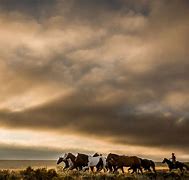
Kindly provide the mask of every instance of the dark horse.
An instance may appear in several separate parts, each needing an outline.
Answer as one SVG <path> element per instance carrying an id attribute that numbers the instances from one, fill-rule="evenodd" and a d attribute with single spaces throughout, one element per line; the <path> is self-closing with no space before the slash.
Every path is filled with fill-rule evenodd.
<path id="1" fill-rule="evenodd" d="M 129 167 L 134 170 L 133 171 L 132 173 L 136 172 L 136 171 L 138 168 L 141 172 L 142 173 L 141 165 L 141 161 L 138 157 L 134 156 L 130 156 L 120 155 L 109 153 L 111 154 L 108 154 L 106 162 L 107 162 L 108 166 L 111 172 L 114 169 L 113 173 L 114 172 L 115 172 L 119 169 L 121 169 L 124 174 L 124 171 L 123 167 Z M 110 168 L 111 166 L 111 170 Z"/>
<path id="2" fill-rule="evenodd" d="M 73 165 L 70 169 L 70 170 L 77 169 L 82 170 L 82 168 L 88 165 L 88 155 L 84 154 L 78 153 L 77 158 L 76 156 L 74 163 L 73 161 Z"/>
<path id="3" fill-rule="evenodd" d="M 152 169 L 153 171 L 156 175 L 155 165 L 154 161 L 148 159 L 144 159 L 140 158 L 141 162 L 141 167 L 145 169 L 143 170 L 148 170 L 146 171 L 152 172 Z M 137 172 L 138 167 L 137 169 L 132 167 L 131 167 L 127 170 L 133 170 L 133 172 Z"/>
<path id="4" fill-rule="evenodd" d="M 141 161 L 141 166 L 145 169 L 143 170 L 147 170 L 151 172 L 151 167 L 154 172 L 155 173 L 156 173 L 155 166 L 155 165 L 154 161 L 147 159 L 141 159 L 140 157 Z"/>
<path id="5" fill-rule="evenodd" d="M 181 162 L 177 161 L 176 162 L 175 164 L 171 161 L 166 158 L 163 158 L 165 159 L 161 162 L 163 163 L 167 163 L 168 166 L 170 171 L 174 169 L 180 169 L 180 170 L 183 174 L 184 169 L 189 170 L 189 167 L 185 164 Z"/>

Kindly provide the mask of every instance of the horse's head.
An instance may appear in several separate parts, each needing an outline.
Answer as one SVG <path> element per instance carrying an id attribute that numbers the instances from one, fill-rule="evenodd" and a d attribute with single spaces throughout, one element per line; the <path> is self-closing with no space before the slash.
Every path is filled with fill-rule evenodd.
<path id="1" fill-rule="evenodd" d="M 167 159 L 165 157 L 162 162 L 162 163 L 166 163 Z"/>
<path id="2" fill-rule="evenodd" d="M 57 160 L 57 164 L 59 164 L 64 161 L 63 157 L 59 157 L 58 162 Z"/>
<path id="3" fill-rule="evenodd" d="M 64 156 L 59 157 L 58 162 L 57 160 L 57 164 L 59 164 L 67 159 L 68 154 L 66 153 L 65 152 Z"/>
<path id="4" fill-rule="evenodd" d="M 114 164 L 115 163 L 115 159 L 114 154 L 110 153 L 109 153 L 106 159 L 106 163 L 109 164 Z"/>

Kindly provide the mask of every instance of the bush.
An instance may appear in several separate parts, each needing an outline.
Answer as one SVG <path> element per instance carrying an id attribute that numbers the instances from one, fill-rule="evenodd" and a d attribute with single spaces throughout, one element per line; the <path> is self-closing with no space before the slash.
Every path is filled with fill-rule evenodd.
<path id="1" fill-rule="evenodd" d="M 47 170 L 46 168 L 42 168 L 34 169 L 30 167 L 29 167 L 24 170 L 20 171 L 18 171 L 0 170 L 0 180 L 138 180 L 136 179 L 145 180 L 153 179 L 160 180 L 165 179 L 169 180 L 174 179 L 183 179 L 181 180 L 189 179 L 189 175 L 188 172 L 183 173 L 185 174 L 180 174 L 176 172 L 170 172 L 160 171 L 156 173 L 158 174 L 150 173 L 145 173 L 142 175 L 133 175 L 126 173 L 125 174 L 119 173 L 116 174 L 112 173 L 95 172 L 95 173 L 90 172 L 74 171 L 66 171 L 57 173 L 54 169 L 51 169 Z"/>
<path id="2" fill-rule="evenodd" d="M 22 176 L 23 180 L 51 180 L 56 177 L 58 177 L 58 175 L 55 170 L 52 169 L 48 170 L 45 168 L 39 168 L 35 170 L 30 167 L 27 168 L 27 169 L 20 172 L 21 176 Z"/>

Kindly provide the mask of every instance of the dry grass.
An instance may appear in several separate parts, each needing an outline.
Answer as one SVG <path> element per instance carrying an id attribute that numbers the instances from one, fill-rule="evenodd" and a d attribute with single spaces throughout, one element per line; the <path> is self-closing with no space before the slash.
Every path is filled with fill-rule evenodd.
<path id="1" fill-rule="evenodd" d="M 44 168 L 36 169 L 32 169 L 30 166 L 26 169 L 21 171 L 17 171 L 1 170 L 0 173 L 0 180 L 138 180 L 136 179 L 143 180 L 148 180 L 152 179 L 161 180 L 174 180 L 178 179 L 183 180 L 187 179 L 189 180 L 189 173 L 184 173 L 186 174 L 182 175 L 178 172 L 173 172 L 171 173 L 163 171 L 158 171 L 157 175 L 156 175 L 152 173 L 144 173 L 144 175 L 132 175 L 127 173 L 123 174 L 121 173 L 117 174 L 109 173 L 104 173 L 102 172 L 98 173 L 84 172 L 74 171 L 64 172 L 59 170 L 57 171 L 53 170 L 55 169 L 50 169 L 48 170 Z"/>

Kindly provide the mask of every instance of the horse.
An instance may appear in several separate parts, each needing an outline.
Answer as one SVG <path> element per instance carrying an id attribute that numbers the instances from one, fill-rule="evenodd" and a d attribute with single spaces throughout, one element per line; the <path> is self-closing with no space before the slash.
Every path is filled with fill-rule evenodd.
<path id="1" fill-rule="evenodd" d="M 59 160 L 58 158 L 57 164 L 61 164 L 59 163 L 64 162 L 65 164 L 65 166 L 63 170 L 67 169 L 71 167 L 72 167 L 76 157 L 71 153 L 65 153 L 63 157 L 59 157 Z"/>
<path id="2" fill-rule="evenodd" d="M 74 163 L 73 161 L 73 166 L 69 169 L 71 170 L 80 168 L 78 169 L 81 170 L 82 170 L 82 168 L 88 165 L 88 155 L 84 154 L 78 153 L 77 158 L 76 156 Z"/>
<path id="3" fill-rule="evenodd" d="M 88 156 L 88 165 L 82 168 L 85 170 L 91 168 L 91 169 L 93 173 L 93 168 L 96 167 L 98 172 L 99 171 L 102 169 L 103 169 L 105 173 L 106 171 L 106 157 L 102 156 L 98 155 L 100 156 L 94 156 L 96 157 L 92 156 Z"/>
<path id="4" fill-rule="evenodd" d="M 124 172 L 123 166 L 124 167 L 129 167 L 134 170 L 133 171 L 131 174 L 133 174 L 138 168 L 143 174 L 141 166 L 141 162 L 140 158 L 139 158 L 135 156 L 131 156 L 119 155 L 110 153 L 107 157 L 107 163 L 110 168 L 110 164 L 114 169 L 113 173 L 114 172 L 115 172 L 119 169 L 123 170 L 122 171 L 123 174 Z"/>
<path id="5" fill-rule="evenodd" d="M 177 161 L 176 160 L 175 164 L 171 161 L 166 158 L 164 158 L 164 161 L 163 159 L 162 163 L 166 163 L 168 165 L 169 169 L 169 171 L 170 171 L 174 169 L 180 169 L 180 170 L 183 174 L 184 170 L 184 169 L 189 170 L 189 167 L 185 164 L 181 162 Z"/>
<path id="6" fill-rule="evenodd" d="M 66 163 L 65 164 L 64 168 L 62 169 L 64 170 L 70 167 L 69 164 L 68 160 L 63 159 L 63 157 L 59 157 L 59 159 L 57 161 L 57 165 L 61 163 L 62 162 Z"/>
<path id="7" fill-rule="evenodd" d="M 154 161 L 148 159 L 144 159 L 140 158 L 141 162 L 141 166 L 145 169 L 143 170 L 147 170 L 151 172 L 153 170 L 154 172 L 155 173 L 156 173 L 155 166 L 155 165 Z M 152 170 L 151 169 L 152 167 Z"/>
<path id="8" fill-rule="evenodd" d="M 152 172 L 153 169 L 153 171 L 156 175 L 155 165 L 154 161 L 146 159 L 139 158 L 141 161 L 141 167 L 145 169 L 143 170 L 147 170 L 151 172 Z M 132 170 L 131 169 L 135 172 L 138 170 L 135 168 L 133 169 L 131 166 L 128 170 Z M 151 169 L 152 167 L 152 171 Z"/>
<path id="9" fill-rule="evenodd" d="M 105 163 L 106 172 L 108 169 L 106 161 L 106 157 L 104 157 L 105 161 L 104 162 L 101 158 L 99 161 L 97 165 L 96 164 L 97 171 L 101 171 L 103 168 L 105 171 L 104 166 Z M 96 153 L 92 156 L 95 157 L 102 156 L 102 154 Z"/>
<path id="10" fill-rule="evenodd" d="M 118 157 L 118 155 L 110 153 L 111 154 L 108 154 L 106 161 L 106 165 L 108 170 L 111 172 L 115 172 L 116 170 L 116 166 L 113 160 L 111 159 L 114 159 L 114 155 L 116 157 L 117 155 Z"/>

